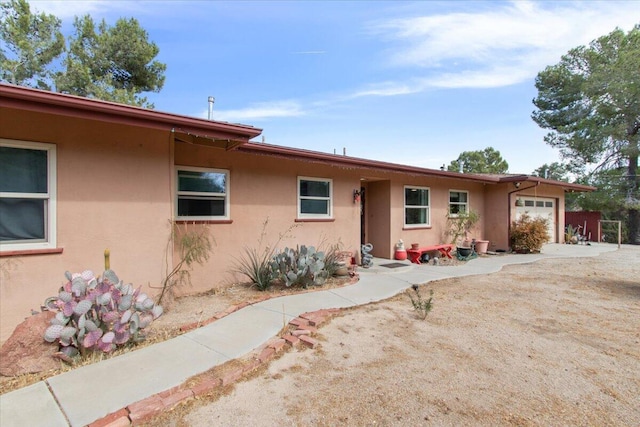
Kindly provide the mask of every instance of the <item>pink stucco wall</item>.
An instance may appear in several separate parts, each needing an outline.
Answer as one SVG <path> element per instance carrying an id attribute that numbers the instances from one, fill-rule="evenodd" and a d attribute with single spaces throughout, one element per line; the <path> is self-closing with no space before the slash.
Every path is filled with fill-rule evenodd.
<path id="1" fill-rule="evenodd" d="M 16 117 L 12 111 L 4 110 L 0 112 L 1 138 L 52 143 L 57 145 L 57 246 L 63 249 L 62 254 L 34 255 L 0 258 L 2 269 L 0 292 L 0 341 L 6 340 L 18 322 L 30 315 L 30 309 L 38 309 L 47 297 L 57 294 L 58 289 L 64 282 L 64 271 L 78 272 L 89 268 L 99 275 L 104 269 L 103 251 L 108 248 L 111 253 L 111 265 L 124 281 L 138 285 L 157 284 L 160 280 L 162 259 L 169 233 L 170 208 L 169 141 L 167 133 L 139 128 L 125 128 L 107 123 L 71 119 L 65 120 L 45 114 L 23 113 Z"/>
<path id="2" fill-rule="evenodd" d="M 176 144 L 175 164 L 230 170 L 230 185 L 229 196 L 231 201 L 230 214 L 232 223 L 206 224 L 215 242 L 212 256 L 205 267 L 196 266 L 192 274 L 192 288 L 182 289 L 179 293 L 203 291 L 213 286 L 247 280 L 232 271 L 236 259 L 242 254 L 243 248 L 257 248 L 263 231 L 262 247 L 276 245 L 280 247 L 302 245 L 321 247 L 340 243 L 345 250 L 358 250 L 360 231 L 359 205 L 353 203 L 353 190 L 360 187 L 359 175 L 353 171 L 316 163 L 295 161 L 291 159 L 218 150 L 199 146 Z M 333 179 L 333 220 L 329 222 L 297 221 L 297 176 Z M 287 236 L 281 240 L 279 235 L 286 232 Z"/>
<path id="3" fill-rule="evenodd" d="M 365 187 L 365 239 L 374 245 L 374 256 L 392 259 L 395 242 L 430 244 L 446 242 L 445 229 L 450 189 L 469 191 L 469 206 L 480 213 L 482 219 L 471 236 L 491 240 L 493 248 L 508 248 L 507 228 L 509 213 L 506 202 L 509 184 L 483 184 L 466 180 L 406 173 L 363 167 L 344 167 L 329 163 L 301 160 L 288 157 L 225 150 L 182 143 L 173 143 L 169 131 L 144 127 L 7 109 L 0 110 L 0 138 L 57 144 L 57 242 L 63 252 L 58 254 L 1 257 L 0 288 L 0 342 L 6 340 L 15 326 L 48 297 L 55 294 L 64 280 L 64 272 L 91 269 L 98 274 L 103 271 L 103 251 L 108 248 L 111 253 L 111 266 L 122 279 L 153 293 L 159 292 L 149 287 L 159 285 L 168 265 L 172 265 L 176 252 L 166 246 L 170 238 L 175 204 L 175 164 L 230 170 L 230 221 L 197 224 L 213 236 L 213 254 L 204 266 L 195 266 L 190 286 L 178 287 L 178 294 L 199 293 L 225 284 L 247 280 L 232 271 L 235 260 L 245 247 L 256 248 L 263 232 L 262 245 L 275 245 L 281 233 L 289 232 L 279 243 L 279 248 L 300 244 L 320 246 L 340 243 L 344 250 L 359 251 L 361 236 L 360 204 L 354 203 L 353 191 Z M 333 219 L 329 221 L 297 221 L 297 180 L 299 176 L 333 179 Z M 430 228 L 404 229 L 404 185 L 429 187 L 431 192 Z M 563 194 L 561 188 L 541 185 L 536 191 L 539 196 L 558 197 L 558 220 L 563 225 Z"/>

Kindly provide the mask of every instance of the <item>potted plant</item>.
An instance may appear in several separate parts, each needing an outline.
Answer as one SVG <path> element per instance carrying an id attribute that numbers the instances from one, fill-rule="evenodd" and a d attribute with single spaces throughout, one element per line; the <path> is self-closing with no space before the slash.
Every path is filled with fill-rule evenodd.
<path id="1" fill-rule="evenodd" d="M 480 219 L 480 215 L 475 210 L 471 210 L 467 212 L 455 214 L 449 214 L 447 217 L 447 229 L 446 233 L 450 238 L 451 244 L 455 244 L 457 248 L 456 250 L 463 256 L 468 256 L 471 252 L 471 243 L 469 240 L 469 234 L 476 225 Z M 467 248 L 469 253 L 466 255 L 462 254 L 467 251 Z"/>

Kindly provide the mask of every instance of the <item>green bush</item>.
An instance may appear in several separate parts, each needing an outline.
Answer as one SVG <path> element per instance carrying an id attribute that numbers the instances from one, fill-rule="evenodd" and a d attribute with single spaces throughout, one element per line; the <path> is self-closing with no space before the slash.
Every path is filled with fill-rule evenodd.
<path id="1" fill-rule="evenodd" d="M 525 212 L 516 220 L 512 222 L 510 235 L 512 250 L 516 252 L 533 253 L 539 253 L 543 245 L 550 241 L 548 233 L 548 227 L 549 219 L 540 217 L 532 218 Z"/>

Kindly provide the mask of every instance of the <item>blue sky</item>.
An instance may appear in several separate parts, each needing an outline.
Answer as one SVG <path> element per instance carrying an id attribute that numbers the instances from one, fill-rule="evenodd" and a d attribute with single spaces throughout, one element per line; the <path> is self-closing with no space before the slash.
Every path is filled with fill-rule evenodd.
<path id="1" fill-rule="evenodd" d="M 207 118 L 207 96 L 215 96 L 214 119 L 260 127 L 267 143 L 340 154 L 346 148 L 347 155 L 435 169 L 456 159 L 461 152 L 494 147 L 509 162 L 509 173 L 530 173 L 542 164 L 559 161 L 558 153 L 543 142 L 545 132 L 532 121 L 535 75 L 546 66 L 556 64 L 569 49 L 585 44 L 619 27 L 627 31 L 640 21 L 640 1 L 515 1 L 427 1 L 411 2 L 281 1 L 32 1 L 32 10 L 49 12 L 62 19 L 64 33 L 72 32 L 73 17 L 87 14 L 111 24 L 121 17 L 135 17 L 160 49 L 158 60 L 167 64 L 165 85 L 160 93 L 146 95 L 159 111 Z"/>

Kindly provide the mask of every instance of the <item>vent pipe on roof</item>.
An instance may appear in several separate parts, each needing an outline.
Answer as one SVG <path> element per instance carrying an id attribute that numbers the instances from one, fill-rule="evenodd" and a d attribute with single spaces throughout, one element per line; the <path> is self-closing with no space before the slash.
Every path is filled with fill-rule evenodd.
<path id="1" fill-rule="evenodd" d="M 464 173 L 464 162 L 463 160 L 459 160 L 459 173 Z"/>
<path id="2" fill-rule="evenodd" d="M 213 107 L 215 100 L 216 99 L 212 96 L 209 96 L 208 99 L 208 120 L 212 120 L 213 114 Z"/>

